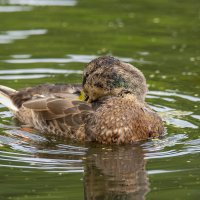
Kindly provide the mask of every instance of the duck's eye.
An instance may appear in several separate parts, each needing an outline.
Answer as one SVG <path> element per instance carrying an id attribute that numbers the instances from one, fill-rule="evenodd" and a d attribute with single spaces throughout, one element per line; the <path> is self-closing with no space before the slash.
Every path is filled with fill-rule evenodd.
<path id="1" fill-rule="evenodd" d="M 85 94 L 84 97 L 85 98 L 82 100 L 87 101 L 89 100 L 89 96 Z"/>

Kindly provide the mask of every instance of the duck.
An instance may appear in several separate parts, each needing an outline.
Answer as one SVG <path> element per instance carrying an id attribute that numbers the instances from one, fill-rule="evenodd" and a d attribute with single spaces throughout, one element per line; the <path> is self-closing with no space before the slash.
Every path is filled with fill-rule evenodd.
<path id="1" fill-rule="evenodd" d="M 93 60 L 87 64 L 83 71 L 83 77 L 82 84 L 73 85 L 63 84 L 46 84 L 25 88 L 18 91 L 5 86 L 0 86 L 0 102 L 10 109 L 14 117 L 18 119 L 22 125 L 36 129 L 41 133 L 67 138 L 71 139 L 75 141 L 84 142 L 90 141 L 104 144 L 129 144 L 153 138 L 157 138 L 163 135 L 164 131 L 164 126 L 161 117 L 154 111 L 150 107 L 145 101 L 145 97 L 148 90 L 145 77 L 141 71 L 129 63 L 124 62 L 112 56 L 102 56 Z"/>

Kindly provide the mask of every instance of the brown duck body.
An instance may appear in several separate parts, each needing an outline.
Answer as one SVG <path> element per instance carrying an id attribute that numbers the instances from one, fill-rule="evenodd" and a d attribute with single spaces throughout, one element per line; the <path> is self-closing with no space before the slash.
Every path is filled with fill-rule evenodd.
<path id="1" fill-rule="evenodd" d="M 139 102 L 134 96 L 128 94 L 121 97 L 113 97 L 109 98 L 103 102 L 96 111 L 91 125 L 89 125 L 89 129 L 86 130 L 86 134 L 91 132 L 88 130 L 93 130 L 90 134 L 94 136 L 96 141 L 101 141 L 101 143 L 131 143 L 149 138 L 154 138 L 160 136 L 163 132 L 163 126 L 161 118 L 150 108 L 149 108 L 147 104 Z M 90 128 L 93 127 L 93 129 Z"/>
<path id="2" fill-rule="evenodd" d="M 162 120 L 144 101 L 144 97 L 147 90 L 144 76 L 140 71 L 130 67 L 130 64 L 126 64 L 118 60 L 111 57 L 101 57 L 88 64 L 84 73 L 83 89 L 85 93 L 87 101 L 80 101 L 78 98 L 82 89 L 80 85 L 44 85 L 17 91 L 3 87 L 0 87 L 0 91 L 6 98 L 10 99 L 16 108 L 13 112 L 15 116 L 24 124 L 31 126 L 44 133 L 48 133 L 69 138 L 80 141 L 95 141 L 107 144 L 115 143 L 119 144 L 126 143 L 130 143 L 162 135 L 164 131 Z M 123 63 L 125 66 L 125 71 L 123 71 Z"/>

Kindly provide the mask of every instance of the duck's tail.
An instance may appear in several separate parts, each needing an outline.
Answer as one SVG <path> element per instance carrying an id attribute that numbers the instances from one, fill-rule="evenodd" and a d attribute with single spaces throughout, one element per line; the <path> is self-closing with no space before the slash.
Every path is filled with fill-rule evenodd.
<path id="1" fill-rule="evenodd" d="M 1 85 L 0 86 L 0 103 L 7 107 L 11 110 L 14 111 L 18 111 L 18 107 L 16 106 L 12 100 L 11 96 L 15 93 L 17 92 L 17 91 L 11 88 Z"/>

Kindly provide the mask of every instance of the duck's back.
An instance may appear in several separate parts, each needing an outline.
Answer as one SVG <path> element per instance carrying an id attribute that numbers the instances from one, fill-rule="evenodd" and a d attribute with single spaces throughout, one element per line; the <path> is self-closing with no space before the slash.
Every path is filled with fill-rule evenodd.
<path id="1" fill-rule="evenodd" d="M 78 98 L 78 97 L 80 94 L 81 89 L 81 85 L 58 84 L 40 84 L 42 85 L 37 85 L 39 86 L 25 88 L 18 91 L 14 92 L 8 94 L 13 101 L 13 103 L 19 107 L 25 102 L 29 100 L 34 99 L 40 96 L 43 97 L 49 97 L 55 95 L 62 97 L 68 96 L 69 97 L 74 98 Z"/>

